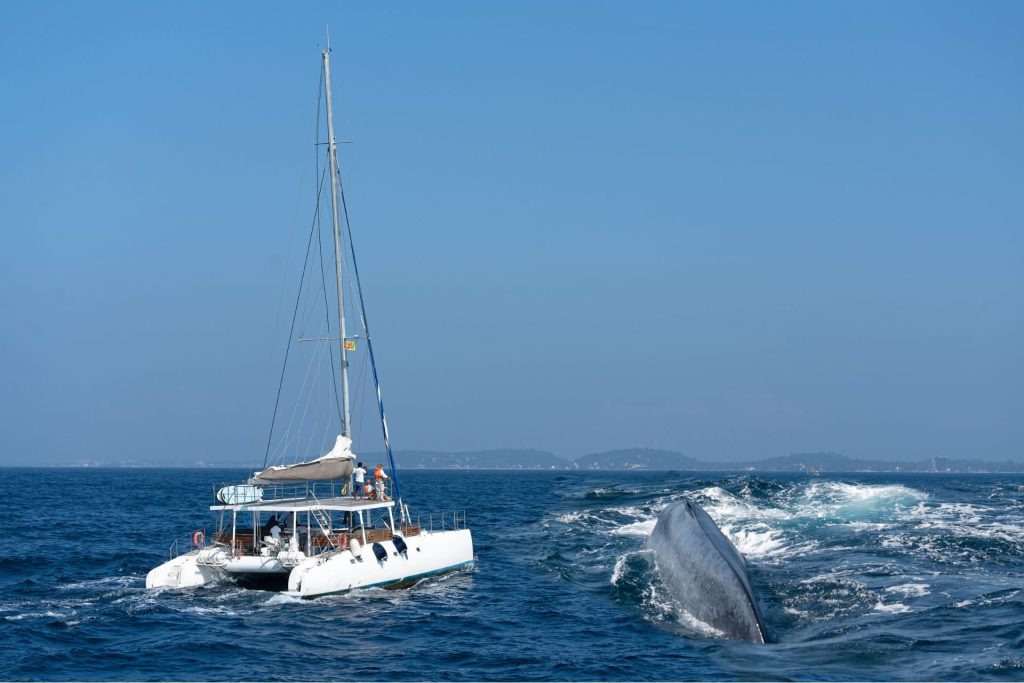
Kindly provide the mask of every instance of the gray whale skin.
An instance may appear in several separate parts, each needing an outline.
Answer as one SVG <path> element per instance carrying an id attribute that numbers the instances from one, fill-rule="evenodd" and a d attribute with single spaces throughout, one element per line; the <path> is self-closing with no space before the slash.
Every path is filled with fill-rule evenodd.
<path id="1" fill-rule="evenodd" d="M 670 592 L 687 612 L 725 634 L 728 638 L 759 643 L 766 642 L 763 620 L 752 590 L 744 558 L 699 504 L 685 499 L 671 505 L 661 513 L 645 547 L 653 551 L 659 573 Z"/>

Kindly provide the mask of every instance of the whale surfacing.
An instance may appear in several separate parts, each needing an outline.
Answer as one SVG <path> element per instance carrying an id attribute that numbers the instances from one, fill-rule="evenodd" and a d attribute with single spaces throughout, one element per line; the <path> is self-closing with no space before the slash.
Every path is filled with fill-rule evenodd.
<path id="1" fill-rule="evenodd" d="M 688 613 L 725 634 L 728 638 L 759 643 L 765 643 L 765 628 L 752 589 L 744 558 L 699 504 L 685 500 L 671 505 L 661 513 L 645 547 L 653 551 L 659 573 L 670 592 Z"/>

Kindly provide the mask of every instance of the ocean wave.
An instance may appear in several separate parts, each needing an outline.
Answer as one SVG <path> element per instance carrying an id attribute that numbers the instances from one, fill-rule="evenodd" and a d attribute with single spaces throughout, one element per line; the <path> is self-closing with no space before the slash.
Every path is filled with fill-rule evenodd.
<path id="1" fill-rule="evenodd" d="M 793 501 L 793 515 L 799 517 L 845 521 L 854 521 L 888 516 L 902 512 L 904 508 L 929 498 L 927 493 L 899 484 L 855 484 L 831 481 L 827 482 L 813 482 L 797 494 Z"/>

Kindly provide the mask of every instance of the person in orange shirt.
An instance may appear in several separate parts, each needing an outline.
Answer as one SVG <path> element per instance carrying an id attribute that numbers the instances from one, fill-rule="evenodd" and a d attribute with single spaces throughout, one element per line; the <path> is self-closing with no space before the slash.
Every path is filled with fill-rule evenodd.
<path id="1" fill-rule="evenodd" d="M 374 475 L 375 485 L 378 500 L 386 500 L 387 498 L 385 491 L 385 485 L 384 480 L 388 479 L 388 475 L 384 471 L 383 464 L 377 464 Z"/>

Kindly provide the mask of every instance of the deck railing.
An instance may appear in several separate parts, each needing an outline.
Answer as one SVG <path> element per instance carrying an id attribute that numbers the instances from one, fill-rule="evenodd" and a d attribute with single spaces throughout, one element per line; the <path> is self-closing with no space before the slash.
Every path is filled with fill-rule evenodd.
<path id="1" fill-rule="evenodd" d="M 214 485 L 214 498 L 219 503 L 223 502 L 216 497 L 219 491 L 233 487 L 241 496 L 237 503 L 256 502 L 265 502 L 297 499 L 302 500 L 311 498 L 324 499 L 343 497 L 366 498 L 363 491 L 351 491 L 352 483 L 348 481 L 333 480 L 329 481 L 290 483 L 274 483 L 254 484 L 233 482 Z M 387 500 L 392 500 L 392 480 L 383 480 L 381 487 Z M 367 481 L 374 484 L 375 495 L 379 496 L 376 483 L 372 478 L 372 474 L 368 474 Z M 252 495 L 251 500 L 246 494 L 242 487 L 251 487 Z"/>
<path id="2" fill-rule="evenodd" d="M 183 554 L 206 546 L 206 529 L 201 529 L 188 535 L 175 538 L 171 543 L 168 550 L 169 559 L 171 560 Z M 202 544 L 196 545 L 194 541 L 194 537 L 197 532 L 202 534 Z"/>
<path id="3" fill-rule="evenodd" d="M 449 511 L 438 513 L 434 513 L 417 516 L 417 525 L 421 530 L 430 532 L 435 531 L 446 531 L 467 529 L 466 514 L 465 510 L 458 511 Z"/>
<path id="4" fill-rule="evenodd" d="M 468 528 L 465 509 L 417 515 L 415 524 L 404 524 L 395 519 L 395 524 L 398 530 L 408 535 L 413 535 L 422 532 L 434 532 L 459 530 Z M 169 560 L 188 552 L 205 547 L 209 543 L 230 544 L 230 525 L 227 529 L 227 538 L 223 537 L 224 531 L 218 532 L 220 539 L 207 537 L 206 528 L 197 530 L 202 533 L 201 543 L 197 545 L 194 541 L 195 532 L 173 539 L 168 550 Z M 257 554 L 263 543 L 262 535 L 253 542 L 251 529 L 247 529 L 237 536 L 239 542 L 234 550 L 246 554 Z M 368 536 L 384 530 L 390 534 L 390 527 L 382 517 L 375 525 L 371 519 L 366 531 Z M 324 529 L 310 528 L 312 546 L 316 548 L 315 552 L 323 552 L 319 545 L 333 545 L 329 543 L 320 544 L 319 540 L 324 538 Z M 358 529 L 332 529 L 330 533 L 343 532 L 354 534 L 359 533 Z M 290 538 L 290 530 L 283 530 L 282 538 Z M 298 487 L 304 492 L 312 493 L 312 487 L 308 488 Z"/>

